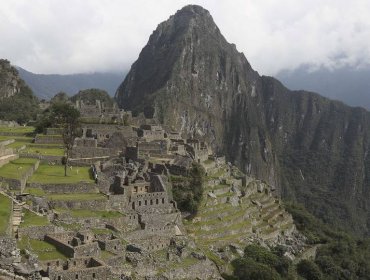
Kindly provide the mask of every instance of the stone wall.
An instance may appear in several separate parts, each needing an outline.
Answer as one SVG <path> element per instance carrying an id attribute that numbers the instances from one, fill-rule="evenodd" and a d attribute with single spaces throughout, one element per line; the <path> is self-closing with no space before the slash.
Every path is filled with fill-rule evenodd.
<path id="1" fill-rule="evenodd" d="M 19 179 L 15 179 L 9 178 L 0 177 L 0 179 L 8 184 L 10 189 L 18 191 L 23 192 L 26 185 L 26 182 L 29 177 L 32 176 L 32 175 L 38 167 L 40 162 L 38 161 L 37 161 L 24 173 L 23 173 Z"/>
<path id="2" fill-rule="evenodd" d="M 47 225 L 45 226 L 39 226 L 19 227 L 18 230 L 18 234 L 19 238 L 24 237 L 28 237 L 32 239 L 44 240 L 45 235 L 55 233 L 59 233 L 64 231 L 64 229 L 63 228 L 52 225 Z"/>
<path id="3" fill-rule="evenodd" d="M 52 208 L 58 208 L 77 209 L 84 209 L 99 210 L 103 211 L 107 209 L 107 204 L 108 200 L 106 199 L 94 199 L 96 200 L 84 201 L 71 201 L 51 200 L 49 203 Z"/>
<path id="4" fill-rule="evenodd" d="M 47 234 L 44 238 L 45 241 L 53 245 L 57 248 L 57 250 L 61 252 L 66 256 L 70 258 L 73 258 L 74 254 L 74 248 L 71 246 L 67 244 L 65 244 L 58 240 L 48 235 Z"/>
<path id="5" fill-rule="evenodd" d="M 93 193 L 97 192 L 96 185 L 92 183 L 82 182 L 78 182 L 80 183 L 72 184 L 49 184 L 33 183 L 29 183 L 26 185 L 32 188 L 38 188 L 49 194 L 52 193 L 66 194 L 71 193 Z"/>
<path id="6" fill-rule="evenodd" d="M 97 146 L 97 139 L 91 138 L 76 138 L 74 142 L 75 147 L 85 147 L 96 148 Z"/>
<path id="7" fill-rule="evenodd" d="M 154 208 L 162 208 L 167 206 L 168 208 L 169 204 L 167 194 L 164 192 L 153 192 L 149 193 L 137 194 L 132 194 L 130 200 L 130 205 L 128 205 L 128 208 L 135 210 L 141 211 Z"/>
<path id="8" fill-rule="evenodd" d="M 119 211 L 125 209 L 127 205 L 127 200 L 125 195 L 121 195 L 117 194 L 119 195 L 109 195 L 109 199 L 108 200 L 110 209 Z"/>
<path id="9" fill-rule="evenodd" d="M 100 252 L 100 249 L 97 242 L 92 242 L 94 243 L 86 244 L 74 247 L 74 256 L 75 258 L 78 257 L 88 256 L 95 257 L 99 256 Z"/>
<path id="10" fill-rule="evenodd" d="M 35 139 L 35 143 L 40 144 L 63 144 L 63 138 L 61 136 L 53 135 L 36 135 Z"/>
<path id="11" fill-rule="evenodd" d="M 117 239 L 106 240 L 102 241 L 98 241 L 99 246 L 101 250 L 104 250 L 113 253 L 121 253 L 124 249 L 123 245 L 121 240 L 116 238 Z"/>
<path id="12" fill-rule="evenodd" d="M 22 158 L 31 158 L 38 159 L 43 162 L 47 163 L 52 162 L 59 165 L 60 164 L 62 164 L 62 156 L 43 155 L 34 154 L 30 154 L 25 152 L 22 152 L 18 155 Z"/>
<path id="13" fill-rule="evenodd" d="M 62 135 L 63 133 L 63 129 L 61 128 L 47 128 L 46 131 L 46 135 Z"/>
<path id="14" fill-rule="evenodd" d="M 149 130 L 139 129 L 138 134 L 138 136 L 143 138 L 147 141 L 149 142 L 151 141 L 162 140 L 165 138 L 165 134 L 164 130 Z"/>
<path id="15" fill-rule="evenodd" d="M 67 239 L 70 234 L 74 234 L 75 233 L 71 233 L 67 233 L 50 235 L 45 235 L 44 240 L 49 243 L 53 245 L 61 252 L 65 255 L 70 258 L 88 256 L 92 257 L 94 256 L 98 256 L 100 253 L 100 249 L 97 242 L 91 242 L 87 243 L 76 246 L 73 246 L 67 243 L 72 241 L 69 241 L 62 238 L 65 234 Z M 73 239 L 73 237 L 69 238 Z"/>
<path id="16" fill-rule="evenodd" d="M 105 264 L 98 260 L 93 258 L 76 258 L 66 262 L 60 263 L 56 261 L 52 261 L 48 262 L 49 265 L 47 269 L 47 273 L 50 280 L 73 280 L 77 279 L 82 280 L 89 280 L 93 279 L 102 280 L 110 279 L 111 275 L 110 270 Z"/>
<path id="17" fill-rule="evenodd" d="M 169 146 L 169 145 L 168 141 L 164 140 L 160 141 L 142 142 L 138 142 L 138 148 L 139 154 L 151 154 L 159 155 L 168 154 Z"/>
<path id="18" fill-rule="evenodd" d="M 108 160 L 111 157 L 107 156 L 101 156 L 103 157 L 87 158 L 83 158 L 69 159 L 69 165 L 74 166 L 90 166 L 95 163 L 95 162 L 99 160 L 102 161 Z"/>
<path id="19" fill-rule="evenodd" d="M 105 148 L 99 147 L 94 148 L 88 147 L 74 147 L 72 150 L 71 157 L 74 158 L 92 158 L 97 157 L 114 156 L 118 154 L 118 149 Z"/>

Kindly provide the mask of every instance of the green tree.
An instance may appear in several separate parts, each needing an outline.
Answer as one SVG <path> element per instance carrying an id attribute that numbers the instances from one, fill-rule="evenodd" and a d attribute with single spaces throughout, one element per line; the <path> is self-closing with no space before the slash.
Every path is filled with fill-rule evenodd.
<path id="1" fill-rule="evenodd" d="M 51 108 L 51 115 L 52 123 L 57 127 L 62 128 L 62 134 L 65 151 L 65 156 L 63 162 L 65 169 L 65 176 L 67 176 L 67 168 L 69 159 L 73 146 L 75 138 L 79 135 L 80 122 L 79 117 L 80 119 L 80 112 L 71 105 L 67 103 L 54 103 Z"/>
<path id="2" fill-rule="evenodd" d="M 278 273 L 270 266 L 256 261 L 251 258 L 247 257 L 243 257 L 233 262 L 234 269 L 234 275 L 237 279 L 246 280 L 278 280 L 282 279 Z"/>
<path id="3" fill-rule="evenodd" d="M 63 92 L 60 92 L 56 94 L 50 101 L 52 104 L 57 103 L 66 103 L 68 101 L 69 97 L 68 97 L 67 93 Z"/>
<path id="4" fill-rule="evenodd" d="M 297 268 L 297 270 L 298 274 L 308 280 L 318 280 L 323 279 L 322 273 L 321 272 L 318 266 L 313 262 L 309 260 L 302 260 L 298 263 Z"/>

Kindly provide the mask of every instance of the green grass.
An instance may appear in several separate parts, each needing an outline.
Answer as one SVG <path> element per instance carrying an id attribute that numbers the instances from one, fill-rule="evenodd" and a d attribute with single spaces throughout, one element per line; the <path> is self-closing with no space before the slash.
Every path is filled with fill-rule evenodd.
<path id="1" fill-rule="evenodd" d="M 58 138 L 62 139 L 62 135 L 49 135 L 41 134 L 37 134 L 37 137 L 40 138 Z"/>
<path id="2" fill-rule="evenodd" d="M 166 270 L 182 268 L 185 269 L 190 267 L 195 264 L 199 262 L 199 260 L 195 258 L 191 257 L 187 257 L 183 259 L 182 258 L 181 262 L 176 262 L 168 266 L 168 268 Z"/>
<path id="3" fill-rule="evenodd" d="M 24 192 L 24 193 L 28 193 L 35 196 L 45 196 L 46 194 L 43 189 L 39 188 L 31 188 L 27 187 Z"/>
<path id="4" fill-rule="evenodd" d="M 55 194 L 49 195 L 46 197 L 50 200 L 61 201 L 81 201 L 100 200 L 105 200 L 106 198 L 106 196 L 102 194 L 98 193 L 85 193 L 77 194 L 79 193 L 75 193 L 71 194 Z"/>
<path id="5" fill-rule="evenodd" d="M 208 165 L 214 162 L 213 160 L 209 159 L 208 159 L 204 161 L 203 164 Z"/>
<path id="6" fill-rule="evenodd" d="M 100 234 L 110 234 L 114 233 L 114 231 L 110 229 L 106 228 L 95 228 L 90 230 L 95 234 L 99 235 Z"/>
<path id="7" fill-rule="evenodd" d="M 24 158 L 20 158 L 15 160 L 14 160 L 5 165 L 0 168 L 0 176 L 6 178 L 16 179 L 20 179 L 23 175 L 25 173 L 37 162 L 37 159 Z"/>
<path id="8" fill-rule="evenodd" d="M 74 167 L 71 171 L 68 167 L 67 176 L 64 176 L 64 166 L 55 165 L 51 166 L 44 164 L 40 165 L 38 169 L 29 180 L 30 183 L 34 183 L 67 184 L 76 183 L 84 181 L 88 183 L 94 183 L 94 181 L 91 177 L 90 172 L 90 167 Z"/>
<path id="9" fill-rule="evenodd" d="M 39 252 L 37 252 L 37 254 L 39 258 L 40 261 L 54 260 L 59 259 L 63 260 L 68 259 L 63 254 L 56 250 L 55 251 Z"/>
<path id="10" fill-rule="evenodd" d="M 23 237 L 22 238 L 20 241 L 19 239 L 17 244 L 19 249 L 23 250 L 25 249 L 29 250 L 38 255 L 40 261 L 43 261 L 59 259 L 64 260 L 68 258 L 58 251 L 57 250 L 54 246 L 44 241 L 37 240 L 33 239 L 29 239 L 28 237 Z"/>
<path id="11" fill-rule="evenodd" d="M 33 139 L 33 137 L 19 136 L 0 136 L 0 141 L 12 140 L 12 139 L 16 141 L 17 142 L 31 143 Z"/>
<path id="12" fill-rule="evenodd" d="M 51 148 L 47 147 L 43 148 L 37 147 L 28 146 L 27 148 L 22 151 L 22 153 L 31 154 L 41 155 L 52 156 L 58 156 L 62 157 L 64 154 L 64 149 L 62 148 L 54 148 L 56 147 Z"/>
<path id="13" fill-rule="evenodd" d="M 48 225 L 50 224 L 46 217 L 42 216 L 39 216 L 27 210 L 26 210 L 24 214 L 23 221 L 20 225 L 20 227 L 39 226 L 43 226 Z"/>
<path id="14" fill-rule="evenodd" d="M 102 250 L 104 251 L 101 251 L 100 256 L 103 260 L 106 260 L 111 258 L 115 256 L 116 255 L 110 252 L 106 251 Z"/>
<path id="15" fill-rule="evenodd" d="M 0 126 L 0 132 L 9 132 L 14 133 L 25 134 L 34 132 L 35 127 L 22 127 L 24 126 L 14 127 Z"/>
<path id="16" fill-rule="evenodd" d="M 12 209 L 10 208 L 12 207 L 11 200 L 8 198 L 2 195 L 0 195 L 0 235 L 5 234 L 9 224 L 9 221 Z"/>

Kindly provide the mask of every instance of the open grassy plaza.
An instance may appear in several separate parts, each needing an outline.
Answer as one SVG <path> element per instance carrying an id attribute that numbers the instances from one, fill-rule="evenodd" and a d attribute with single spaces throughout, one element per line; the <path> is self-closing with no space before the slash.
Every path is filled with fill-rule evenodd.
<path id="1" fill-rule="evenodd" d="M 33 175 L 28 181 L 29 183 L 56 184 L 70 184 L 77 183 L 81 182 L 94 183 L 94 181 L 91 176 L 90 167 L 77 167 L 67 168 L 67 177 L 65 174 L 64 166 L 60 165 L 55 165 L 41 164 L 37 170 Z"/>

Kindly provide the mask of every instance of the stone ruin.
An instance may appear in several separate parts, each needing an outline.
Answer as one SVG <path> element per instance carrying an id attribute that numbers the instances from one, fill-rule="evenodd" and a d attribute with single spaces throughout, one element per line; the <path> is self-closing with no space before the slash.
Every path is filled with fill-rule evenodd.
<path id="1" fill-rule="evenodd" d="M 85 257 L 81 258 L 75 258 L 65 261 L 61 261 L 59 260 L 44 262 L 43 265 L 45 273 L 44 274 L 51 280 L 74 280 L 78 279 L 83 280 L 93 280 L 91 279 L 103 280 L 108 279 L 111 275 L 109 267 L 103 262 L 95 258 L 91 257 Z"/>
<path id="2" fill-rule="evenodd" d="M 60 251 L 64 253 L 67 257 L 72 258 L 80 257 L 85 256 L 97 257 L 100 252 L 100 248 L 95 236 L 92 232 L 88 231 L 81 231 L 79 232 L 65 232 L 49 234 L 45 235 L 44 240 L 49 243 L 53 245 Z"/>

